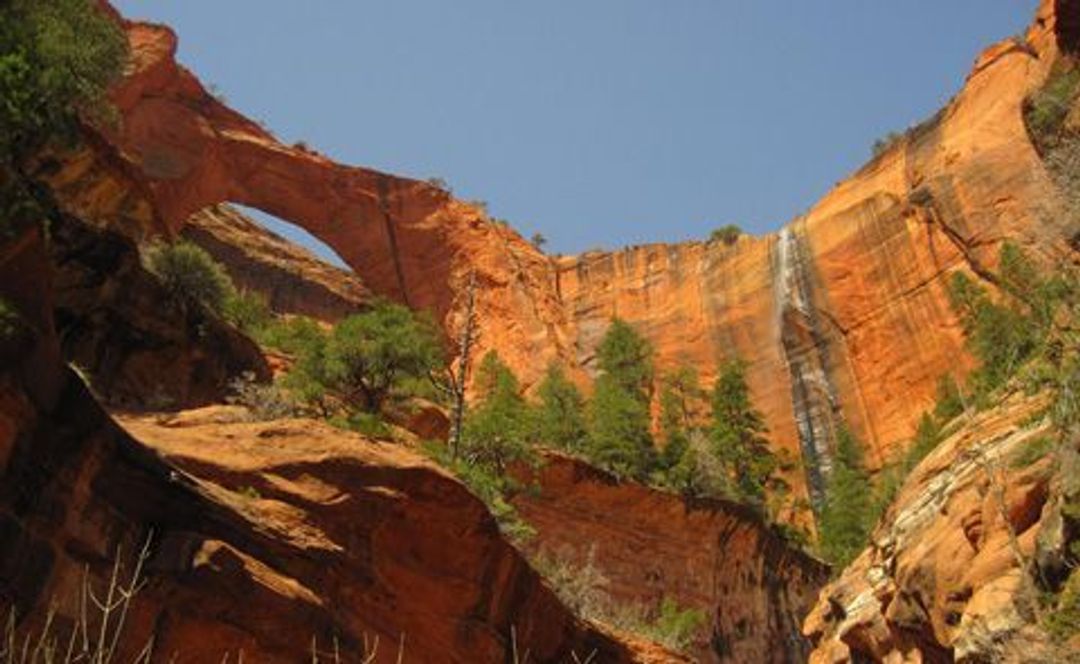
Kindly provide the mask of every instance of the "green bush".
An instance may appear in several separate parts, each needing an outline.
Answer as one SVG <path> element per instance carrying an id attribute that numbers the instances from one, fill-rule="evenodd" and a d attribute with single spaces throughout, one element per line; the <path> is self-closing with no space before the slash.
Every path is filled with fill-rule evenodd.
<path id="1" fill-rule="evenodd" d="M 691 644 L 693 640 L 705 622 L 706 616 L 704 611 L 690 608 L 682 608 L 672 599 L 665 597 L 661 603 L 659 612 L 646 633 L 661 643 L 679 651 L 685 651 Z"/>
<path id="2" fill-rule="evenodd" d="M 957 381 L 950 375 L 946 374 L 939 378 L 936 389 L 936 399 L 933 414 L 940 423 L 946 423 L 963 413 L 964 409 L 963 399 Z"/>
<path id="3" fill-rule="evenodd" d="M 70 146 L 79 140 L 81 119 L 97 123 L 115 116 L 107 98 L 108 86 L 121 76 L 127 57 L 127 39 L 118 25 L 110 19 L 91 0 L 8 0 L 0 5 L 0 178 L 0 234 L 7 235 L 24 223 L 36 222 L 57 209 L 44 187 L 28 174 L 30 160 L 48 145 Z"/>
<path id="4" fill-rule="evenodd" d="M 1043 459 L 1055 449 L 1056 445 L 1055 441 L 1051 438 L 1047 436 L 1040 436 L 1027 442 L 1023 448 L 1016 453 L 1010 461 L 1010 467 L 1014 469 L 1020 469 L 1028 467 Z"/>
<path id="5" fill-rule="evenodd" d="M 226 304 L 235 294 L 235 289 L 226 271 L 205 250 L 186 240 L 168 244 L 160 244 L 150 247 L 146 254 L 147 267 L 155 275 L 173 298 L 180 302 L 193 302 L 201 304 L 218 315 L 224 313 Z"/>
<path id="6" fill-rule="evenodd" d="M 730 246 L 736 243 L 743 233 L 742 229 L 738 226 L 733 224 L 728 224 L 713 230 L 710 234 L 710 241 L 717 242 Z"/>
<path id="7" fill-rule="evenodd" d="M 393 431 L 380 414 L 359 411 L 336 416 L 329 419 L 330 424 L 339 428 L 355 432 L 367 437 L 377 439 L 393 439 Z"/>
<path id="8" fill-rule="evenodd" d="M 1036 144 L 1042 148 L 1052 147 L 1058 139 L 1061 129 L 1074 101 L 1080 93 L 1080 67 L 1072 66 L 1063 66 L 1059 64 L 1055 66 L 1043 87 L 1028 99 L 1025 110 L 1025 116 L 1028 129 Z"/>
<path id="9" fill-rule="evenodd" d="M 1074 570 L 1059 595 L 1054 609 L 1046 614 L 1043 623 L 1047 632 L 1055 641 L 1062 642 L 1068 641 L 1080 633 L 1080 572 Z"/>
<path id="10" fill-rule="evenodd" d="M 264 331 L 273 321 L 273 317 L 265 297 L 253 291 L 242 290 L 233 292 L 225 301 L 223 309 L 224 318 L 238 329 L 252 336 L 256 336 Z"/>

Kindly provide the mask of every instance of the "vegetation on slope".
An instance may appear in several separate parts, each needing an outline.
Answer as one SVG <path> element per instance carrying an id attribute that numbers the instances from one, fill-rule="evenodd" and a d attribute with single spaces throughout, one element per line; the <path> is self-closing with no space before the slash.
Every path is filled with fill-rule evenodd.
<path id="1" fill-rule="evenodd" d="M 27 223 L 35 223 L 56 212 L 50 190 L 40 182 L 40 176 L 50 166 L 39 158 L 45 149 L 70 147 L 79 140 L 81 123 L 105 121 L 113 115 L 106 98 L 107 87 L 120 76 L 127 57 L 127 41 L 120 29 L 89 0 L 56 0 L 49 2 L 34 0 L 9 0 L 0 5 L 0 194 L 0 232 L 7 234 Z"/>

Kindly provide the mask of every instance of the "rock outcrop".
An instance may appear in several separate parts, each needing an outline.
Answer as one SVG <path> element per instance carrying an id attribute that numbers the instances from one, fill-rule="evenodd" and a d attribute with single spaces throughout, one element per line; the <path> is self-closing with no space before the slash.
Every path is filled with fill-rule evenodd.
<path id="1" fill-rule="evenodd" d="M 655 610 L 665 598 L 706 615 L 705 628 L 693 647 L 696 662 L 805 662 L 810 643 L 801 636 L 801 622 L 828 578 L 829 567 L 791 547 L 745 506 L 718 500 L 690 500 L 617 479 L 578 460 L 559 455 L 548 455 L 533 480 L 541 490 L 521 493 L 514 502 L 521 515 L 537 532 L 529 547 L 539 555 L 552 555 L 580 569 L 591 563 L 606 581 L 602 590 L 618 605 L 638 605 Z"/>
<path id="2" fill-rule="evenodd" d="M 957 429 L 914 469 L 873 535 L 871 545 L 824 590 L 803 629 L 816 646 L 810 662 L 883 661 L 941 661 L 986 662 L 1057 661 L 1052 646 L 1032 623 L 1034 596 L 1022 593 L 1019 557 L 1032 561 L 1053 474 L 1053 462 L 1042 443 L 1048 432 L 1044 399 L 1015 397 L 998 407 L 961 418 Z"/>
<path id="3" fill-rule="evenodd" d="M 194 76 L 175 62 L 176 37 L 167 27 L 126 23 L 135 58 L 132 72 L 114 94 L 125 120 L 123 132 L 111 137 L 116 154 L 142 175 L 165 224 L 178 231 L 193 213 L 217 202 L 232 201 L 259 208 L 305 228 L 337 251 L 375 293 L 435 311 L 451 330 L 460 322 L 459 302 L 468 273 L 476 273 L 483 349 L 495 348 L 529 386 L 552 359 L 566 362 L 583 381 L 592 368 L 593 349 L 613 314 L 633 322 L 654 342 L 662 369 L 684 361 L 698 367 L 707 381 L 720 360 L 737 354 L 747 360 L 753 397 L 766 416 L 775 445 L 800 455 L 805 472 L 804 492 L 816 498 L 830 462 L 833 433 L 841 420 L 853 428 L 868 449 L 865 458 L 875 468 L 894 455 L 911 435 L 917 414 L 930 404 L 938 377 L 969 370 L 958 324 L 947 305 L 941 278 L 956 269 L 982 274 L 993 265 L 1000 239 L 1007 237 L 1043 256 L 1053 255 L 1075 226 L 1061 214 L 1059 197 L 1027 135 L 1022 116 L 1024 98 L 1041 84 L 1060 52 L 1074 47 L 1072 0 L 1045 0 L 1028 35 L 992 46 L 978 58 L 962 90 L 939 114 L 912 130 L 775 236 L 741 239 L 732 246 L 717 242 L 645 246 L 557 259 L 548 257 L 477 209 L 428 184 L 336 163 L 303 146 L 287 146 L 207 93 Z"/>
<path id="4" fill-rule="evenodd" d="M 484 505 L 455 480 L 407 449 L 389 447 L 309 421 L 221 423 L 209 415 L 125 420 L 130 430 L 159 449 L 159 454 L 116 425 L 64 361 L 54 326 L 49 258 L 41 227 L 14 232 L 0 244 L 0 294 L 4 316 L 0 347 L 0 612 L 18 615 L 17 635 L 35 637 L 48 628 L 62 646 L 79 618 L 86 587 L 103 602 L 116 558 L 129 570 L 143 542 L 150 542 L 143 568 L 145 584 L 126 613 L 115 659 L 132 662 L 152 634 L 157 656 L 180 662 L 220 661 L 226 653 L 264 663 L 307 661 L 314 638 L 328 651 L 335 643 L 349 662 L 362 653 L 365 635 L 382 643 L 378 661 L 396 661 L 400 646 L 407 662 L 505 661 L 516 646 L 537 662 L 564 662 L 575 653 L 602 661 L 678 662 L 680 658 L 647 644 L 639 652 L 575 619 L 501 534 Z M 98 630 L 98 611 L 90 608 L 90 630 Z"/>
<path id="5" fill-rule="evenodd" d="M 141 264 L 138 250 L 127 236 L 108 230 L 92 228 L 69 216 L 51 223 L 49 248 L 53 271 L 56 325 L 64 358 L 82 371 L 101 400 L 113 407 L 163 409 L 192 407 L 224 400 L 231 380 L 248 373 L 260 380 L 270 379 L 270 368 L 256 344 L 195 303 L 177 301 Z"/>
<path id="6" fill-rule="evenodd" d="M 203 248 L 226 268 L 238 288 L 262 295 L 272 311 L 282 314 L 300 314 L 331 323 L 359 310 L 373 297 L 353 273 L 325 262 L 310 252 L 269 231 L 231 206 L 220 205 L 208 208 L 193 215 L 183 229 L 182 235 Z"/>

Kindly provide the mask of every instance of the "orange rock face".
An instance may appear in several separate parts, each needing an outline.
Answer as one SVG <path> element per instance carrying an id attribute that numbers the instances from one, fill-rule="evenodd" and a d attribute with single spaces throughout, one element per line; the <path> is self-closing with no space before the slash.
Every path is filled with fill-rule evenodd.
<path id="1" fill-rule="evenodd" d="M 639 605 L 655 611 L 664 599 L 675 601 L 680 607 L 700 610 L 707 618 L 692 648 L 696 661 L 779 662 L 805 661 L 810 644 L 799 635 L 801 618 L 807 613 L 828 577 L 828 566 L 794 549 L 762 524 L 762 520 L 743 506 L 716 500 L 689 501 L 633 483 L 622 483 L 605 473 L 568 457 L 551 455 L 534 479 L 541 489 L 538 493 L 523 492 L 514 502 L 522 517 L 536 529 L 536 538 L 528 544 L 541 555 L 554 555 L 580 568 L 591 562 L 607 582 L 602 589 L 619 605 Z"/>
<path id="2" fill-rule="evenodd" d="M 231 206 L 214 206 L 194 214 L 188 221 L 182 234 L 203 248 L 225 266 L 238 288 L 263 295 L 272 311 L 285 314 L 300 314 L 326 321 L 335 321 L 359 310 L 372 296 L 353 273 L 329 264 L 302 248 L 272 233 Z"/>
<path id="3" fill-rule="evenodd" d="M 911 474 L 871 539 L 872 543 L 837 580 L 825 588 L 803 628 L 816 645 L 810 662 L 844 662 L 866 657 L 873 661 L 942 661 L 1058 661 L 1043 635 L 1030 625 L 1030 604 L 1017 592 L 1021 575 L 1008 530 L 1015 531 L 1020 554 L 1032 560 L 1053 470 L 1052 458 L 1045 457 L 1030 463 L 1019 461 L 1025 449 L 1047 434 L 1048 421 L 1031 423 L 1032 415 L 1045 407 L 1044 400 L 1016 398 L 1000 407 L 964 418 L 958 431 L 941 443 Z"/>
<path id="4" fill-rule="evenodd" d="M 876 467 L 904 446 L 940 375 L 968 371 L 959 328 L 946 302 L 942 277 L 954 270 L 984 271 L 994 264 L 998 242 L 1007 237 L 1042 255 L 1052 254 L 1070 234 L 1053 185 L 1027 137 L 1022 116 L 1023 99 L 1040 84 L 1075 30 L 1071 2 L 1045 0 L 1024 44 L 1009 39 L 980 55 L 963 89 L 944 110 L 841 184 L 777 235 L 739 240 L 732 248 L 718 243 L 655 245 L 561 259 L 549 258 L 472 207 L 427 184 L 336 163 L 310 150 L 282 145 L 260 127 L 218 102 L 173 59 L 177 38 L 165 27 L 128 23 L 135 70 L 114 95 L 125 118 L 124 132 L 111 140 L 142 174 L 166 224 L 178 230 L 193 212 L 223 200 L 253 206 L 300 225 L 335 249 L 373 291 L 434 311 L 451 331 L 460 322 L 458 307 L 467 273 L 477 274 L 482 351 L 495 348 L 530 386 L 550 360 L 559 359 L 587 376 L 596 344 L 613 314 L 629 320 L 652 340 L 662 369 L 686 360 L 710 379 L 719 360 L 737 354 L 748 361 L 751 389 L 769 424 L 775 446 L 800 453 L 810 496 L 817 496 L 829 467 L 835 427 L 845 420 L 866 444 L 868 462 Z"/>

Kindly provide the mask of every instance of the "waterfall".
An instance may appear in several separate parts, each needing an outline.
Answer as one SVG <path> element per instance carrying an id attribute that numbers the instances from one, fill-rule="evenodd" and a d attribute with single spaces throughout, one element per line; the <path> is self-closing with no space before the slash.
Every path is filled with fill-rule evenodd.
<path id="1" fill-rule="evenodd" d="M 834 424 L 839 416 L 839 403 L 830 377 L 827 344 L 821 331 L 814 306 L 806 254 L 801 238 L 789 226 L 781 229 L 776 247 L 774 278 L 777 319 L 776 323 L 783 356 L 791 378 L 792 403 L 810 497 L 816 509 L 824 500 L 825 483 L 830 473 L 834 440 Z"/>

